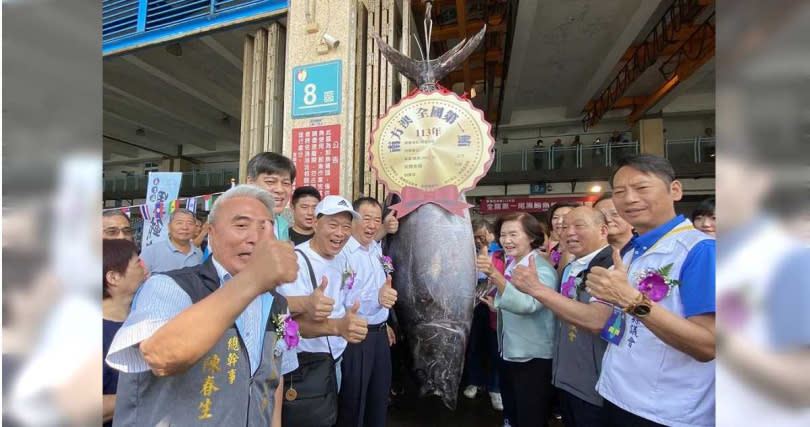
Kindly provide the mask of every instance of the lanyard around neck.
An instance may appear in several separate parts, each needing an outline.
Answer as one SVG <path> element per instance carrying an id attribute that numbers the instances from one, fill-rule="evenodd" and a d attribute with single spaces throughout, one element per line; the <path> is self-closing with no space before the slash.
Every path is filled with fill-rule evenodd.
<path id="1" fill-rule="evenodd" d="M 645 251 L 645 254 L 650 252 L 661 244 L 664 240 L 673 235 L 686 231 L 691 230 L 695 230 L 694 226 L 691 224 L 681 226 L 677 227 L 671 230 L 664 235 L 649 249 Z M 633 251 L 633 256 L 628 264 L 629 266 L 635 259 L 635 251 Z"/>

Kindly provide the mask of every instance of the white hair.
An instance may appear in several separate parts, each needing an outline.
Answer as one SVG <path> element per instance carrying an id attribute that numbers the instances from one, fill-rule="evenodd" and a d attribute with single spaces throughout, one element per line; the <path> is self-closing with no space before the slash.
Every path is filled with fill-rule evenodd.
<path id="1" fill-rule="evenodd" d="M 275 220 L 274 209 L 274 200 L 272 195 L 266 190 L 258 186 L 250 184 L 242 184 L 230 189 L 217 198 L 209 214 L 208 219 L 209 223 L 214 224 L 216 220 L 218 207 L 227 200 L 234 198 L 244 197 L 256 199 L 266 206 L 270 215 L 271 219 Z"/>

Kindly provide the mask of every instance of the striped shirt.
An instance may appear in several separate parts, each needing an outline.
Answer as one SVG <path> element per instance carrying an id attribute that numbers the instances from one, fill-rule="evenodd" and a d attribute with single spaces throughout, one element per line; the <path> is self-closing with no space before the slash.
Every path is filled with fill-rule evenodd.
<path id="1" fill-rule="evenodd" d="M 139 349 L 139 344 L 150 337 L 160 328 L 193 304 L 189 295 L 169 276 L 158 274 L 152 276 L 143 284 L 134 297 L 130 314 L 113 339 L 106 360 L 107 364 L 117 370 L 128 373 L 148 371 L 150 369 Z M 250 360 L 251 372 L 254 374 L 259 365 L 264 336 L 264 330 L 273 300 L 272 294 L 264 293 L 251 302 L 236 320 L 237 329 L 244 341 Z M 213 258 L 213 263 L 220 279 L 220 286 L 226 283 L 232 276 Z"/>
<path id="2" fill-rule="evenodd" d="M 141 251 L 140 257 L 145 263 L 149 273 L 153 274 L 165 272 L 193 266 L 201 264 L 203 260 L 203 254 L 200 248 L 191 243 L 188 254 L 186 254 L 176 247 L 170 239 L 167 239 L 152 243 Z"/>

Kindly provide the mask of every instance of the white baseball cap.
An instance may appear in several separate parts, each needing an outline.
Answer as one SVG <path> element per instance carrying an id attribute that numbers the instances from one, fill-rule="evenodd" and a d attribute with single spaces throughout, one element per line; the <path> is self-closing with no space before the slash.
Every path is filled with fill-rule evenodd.
<path id="1" fill-rule="evenodd" d="M 335 195 L 328 195 L 317 204 L 315 211 L 315 216 L 317 217 L 321 215 L 334 215 L 343 212 L 347 212 L 351 214 L 354 219 L 358 220 L 362 218 L 353 208 L 350 202 L 341 196 Z"/>

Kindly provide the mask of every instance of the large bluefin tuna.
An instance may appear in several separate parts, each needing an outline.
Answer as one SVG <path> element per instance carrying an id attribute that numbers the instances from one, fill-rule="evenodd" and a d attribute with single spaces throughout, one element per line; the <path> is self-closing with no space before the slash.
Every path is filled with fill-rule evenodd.
<path id="1" fill-rule="evenodd" d="M 472 320 L 476 280 L 475 249 L 469 214 L 463 218 L 453 214 L 434 204 L 426 204 L 401 219 L 398 232 L 389 238 L 387 250 L 396 268 L 393 274 L 393 281 L 398 292 L 398 299 L 395 307 L 400 325 L 406 335 L 412 359 L 412 370 L 420 387 L 420 394 L 440 396 L 447 408 L 455 409 L 458 390 L 464 364 L 465 349 Z"/>
<path id="2" fill-rule="evenodd" d="M 412 368 L 422 395 L 438 395 L 449 409 L 455 409 L 458 391 L 464 365 L 464 356 L 473 313 L 476 281 L 475 248 L 469 213 L 466 209 L 462 217 L 431 203 L 427 203 L 400 218 L 399 231 L 390 238 L 386 249 L 394 264 L 393 283 L 399 293 L 395 308 L 401 328 L 406 336 L 412 358 Z M 432 28 L 430 17 L 431 3 L 427 2 L 424 27 L 426 44 L 421 61 L 414 60 L 392 48 L 373 35 L 382 55 L 402 74 L 415 83 L 422 92 L 427 93 L 437 90 L 437 82 L 460 65 L 480 45 L 486 31 L 486 25 L 469 41 L 465 39 L 436 59 L 430 59 L 430 43 Z"/>

